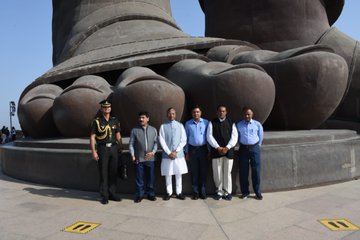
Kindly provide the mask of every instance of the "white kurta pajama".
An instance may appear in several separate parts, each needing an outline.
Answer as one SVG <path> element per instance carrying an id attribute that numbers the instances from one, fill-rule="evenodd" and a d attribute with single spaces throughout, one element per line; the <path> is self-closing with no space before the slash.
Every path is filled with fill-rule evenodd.
<path id="1" fill-rule="evenodd" d="M 182 193 L 182 179 L 181 175 L 187 173 L 188 170 L 183 151 L 184 146 L 185 146 L 187 141 L 186 134 L 185 130 L 182 124 L 176 121 L 170 121 L 161 125 L 159 133 L 159 141 L 163 151 L 161 166 L 161 175 L 165 177 L 167 194 L 172 195 L 172 175 L 175 175 L 176 181 L 176 194 Z M 174 150 L 177 152 L 177 156 L 174 160 L 170 159 L 168 155 Z"/>

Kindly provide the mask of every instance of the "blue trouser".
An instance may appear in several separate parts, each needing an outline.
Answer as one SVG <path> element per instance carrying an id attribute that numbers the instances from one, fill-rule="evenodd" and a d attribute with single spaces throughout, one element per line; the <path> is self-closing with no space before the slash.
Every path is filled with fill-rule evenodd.
<path id="1" fill-rule="evenodd" d="M 97 150 L 99 158 L 98 163 L 100 182 L 100 195 L 107 199 L 112 196 L 116 196 L 116 185 L 117 173 L 117 169 L 118 159 L 117 161 L 118 153 L 118 146 L 114 145 L 110 147 L 106 147 L 105 145 L 97 144 Z"/>
<path id="2" fill-rule="evenodd" d="M 248 178 L 249 174 L 249 164 L 251 167 L 251 174 L 253 189 L 255 194 L 261 194 L 260 187 L 260 172 L 261 168 L 260 151 L 260 146 L 257 144 L 253 146 L 248 146 L 240 144 L 239 151 L 239 174 L 241 193 L 244 194 L 249 194 L 249 182 Z"/>
<path id="3" fill-rule="evenodd" d="M 154 165 L 155 167 L 154 161 L 146 161 L 144 162 L 140 162 L 134 165 L 136 181 L 136 194 L 135 192 L 136 197 L 143 197 L 145 193 L 144 188 L 144 174 L 146 177 L 146 194 L 149 196 L 155 196 L 154 187 L 155 176 L 154 169 Z"/>
<path id="4" fill-rule="evenodd" d="M 206 184 L 208 168 L 208 150 L 206 145 L 199 147 L 188 145 L 188 152 L 190 156 L 190 168 L 192 183 L 192 188 L 194 193 L 200 193 L 204 195 L 206 195 Z"/>

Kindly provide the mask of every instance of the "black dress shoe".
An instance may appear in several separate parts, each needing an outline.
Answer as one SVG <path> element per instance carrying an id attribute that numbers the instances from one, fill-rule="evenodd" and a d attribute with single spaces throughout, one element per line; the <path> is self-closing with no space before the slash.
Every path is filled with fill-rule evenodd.
<path id="1" fill-rule="evenodd" d="M 143 198 L 141 197 L 136 197 L 134 201 L 136 203 L 140 203 L 141 202 Z"/>
<path id="2" fill-rule="evenodd" d="M 147 196 L 148 200 L 152 201 L 156 201 L 156 197 L 154 196 L 148 196 L 148 198 Z"/>
<path id="3" fill-rule="evenodd" d="M 230 194 L 226 195 L 222 196 L 222 197 L 224 200 L 231 201 L 232 200 L 232 196 L 233 195 Z"/>
<path id="4" fill-rule="evenodd" d="M 214 199 L 217 200 L 221 200 L 222 199 L 222 195 L 216 194 L 215 193 Z"/>
<path id="5" fill-rule="evenodd" d="M 207 198 L 206 194 L 200 194 L 200 198 L 204 200 Z"/>
<path id="6" fill-rule="evenodd" d="M 263 198 L 262 194 L 260 192 L 258 195 L 257 193 L 255 199 L 258 200 L 262 200 Z"/>
<path id="7" fill-rule="evenodd" d="M 249 194 L 242 194 L 240 197 L 240 198 L 245 200 L 246 199 L 248 198 Z"/>
<path id="8" fill-rule="evenodd" d="M 194 193 L 192 197 L 193 200 L 198 200 L 199 198 L 199 194 L 198 193 Z"/>
<path id="9" fill-rule="evenodd" d="M 112 195 L 112 197 L 111 195 L 109 199 L 114 201 L 119 202 L 121 201 L 121 197 L 117 195 Z"/>
<path id="10" fill-rule="evenodd" d="M 181 200 L 185 200 L 186 196 L 185 198 L 185 194 L 184 196 L 181 192 L 180 194 L 178 194 L 177 193 L 176 198 Z"/>
<path id="11" fill-rule="evenodd" d="M 105 198 L 102 198 L 100 202 L 104 205 L 108 204 L 108 199 L 104 197 Z"/>
<path id="12" fill-rule="evenodd" d="M 167 201 L 170 200 L 170 196 L 171 195 L 167 194 L 163 197 L 163 200 Z"/>

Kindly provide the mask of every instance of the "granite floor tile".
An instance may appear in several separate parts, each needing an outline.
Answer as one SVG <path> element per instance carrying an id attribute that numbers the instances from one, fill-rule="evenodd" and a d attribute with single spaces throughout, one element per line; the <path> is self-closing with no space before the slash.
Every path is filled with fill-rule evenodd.
<path id="1" fill-rule="evenodd" d="M 197 239 L 207 229 L 207 225 L 182 222 L 178 221 L 170 220 L 161 220 L 145 218 L 132 218 L 127 221 L 121 224 L 117 228 L 118 230 L 131 233 L 148 235 L 156 237 L 166 238 L 173 239 L 181 239 L 188 240 Z"/>
<path id="2" fill-rule="evenodd" d="M 262 214 L 258 214 L 254 216 L 247 218 L 235 221 L 230 223 L 222 224 L 222 226 L 227 235 L 232 239 L 236 239 L 236 236 L 241 236 L 242 232 L 246 232 L 250 236 L 254 235 L 255 236 L 260 234 L 262 236 L 266 233 L 270 232 L 279 231 L 285 229 L 305 220 L 306 219 L 311 219 L 312 215 L 308 213 L 292 209 L 286 208 L 281 208 L 276 210 Z"/>
<path id="3" fill-rule="evenodd" d="M 341 196 L 330 194 L 322 194 L 324 195 L 309 198 L 295 203 L 289 204 L 286 206 L 289 208 L 296 209 L 301 211 L 308 212 L 314 214 L 318 214 L 325 213 L 332 209 L 340 207 L 345 205 L 350 204 L 354 201 L 353 200 Z"/>
<path id="4" fill-rule="evenodd" d="M 258 201 L 253 198 L 242 200 L 235 196 L 232 201 L 217 201 L 211 198 L 195 201 L 188 198 L 184 201 L 173 198 L 169 201 L 163 201 L 160 195 L 155 203 L 145 199 L 138 205 L 133 202 L 134 195 L 122 195 L 123 200 L 119 202 L 110 201 L 108 205 L 99 204 L 99 194 L 95 192 L 88 192 L 45 186 L 14 180 L 0 173 L 0 240 L 87 240 L 139 239 L 149 240 L 184 239 L 188 240 L 231 239 L 261 240 L 286 239 L 297 240 L 328 239 L 335 240 L 339 239 L 351 240 L 360 239 L 360 231 L 346 231 L 338 232 L 332 231 L 320 224 L 318 220 L 329 218 L 344 218 L 356 225 L 360 226 L 360 186 L 359 181 L 351 181 L 332 185 L 289 191 L 264 193 L 264 201 Z M 66 233 L 63 229 L 78 221 L 100 223 L 100 226 L 86 234 Z"/>

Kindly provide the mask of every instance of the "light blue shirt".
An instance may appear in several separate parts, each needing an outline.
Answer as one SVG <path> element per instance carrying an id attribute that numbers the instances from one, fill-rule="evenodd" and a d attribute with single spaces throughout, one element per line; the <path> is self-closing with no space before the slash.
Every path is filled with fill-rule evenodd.
<path id="1" fill-rule="evenodd" d="M 244 120 L 240 121 L 236 126 L 238 131 L 239 138 L 239 142 L 240 144 L 251 145 L 258 143 L 261 145 L 263 140 L 263 128 L 260 122 L 252 119 L 248 122 Z"/>
<path id="2" fill-rule="evenodd" d="M 189 144 L 193 146 L 202 146 L 206 144 L 207 144 L 206 136 L 206 132 L 209 121 L 205 119 L 201 118 L 200 118 L 199 122 L 194 121 L 194 119 L 187 121 L 185 125 L 185 129 L 187 137 L 187 144 Z M 187 146 L 185 150 L 187 153 Z"/>

